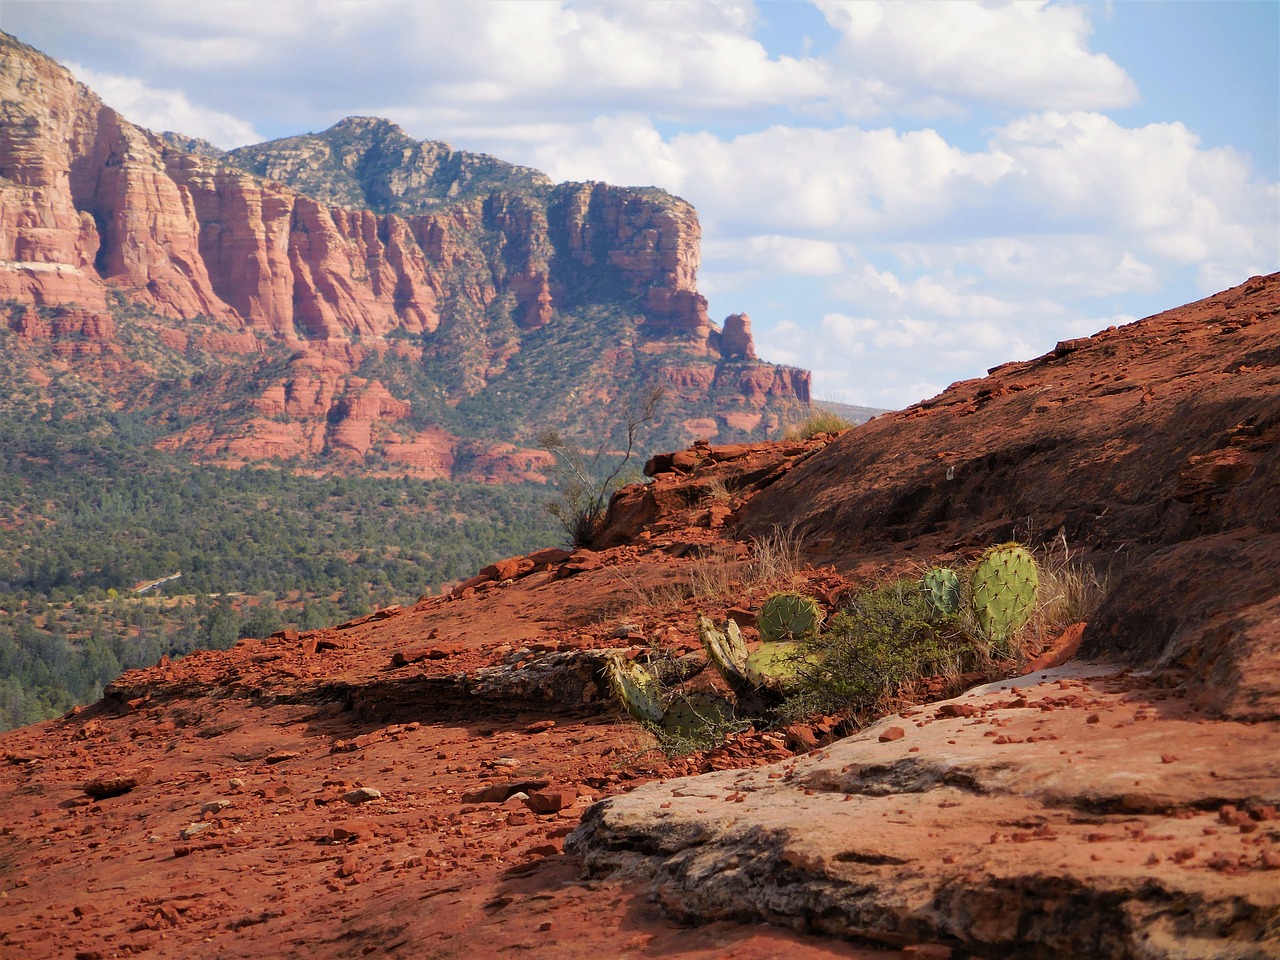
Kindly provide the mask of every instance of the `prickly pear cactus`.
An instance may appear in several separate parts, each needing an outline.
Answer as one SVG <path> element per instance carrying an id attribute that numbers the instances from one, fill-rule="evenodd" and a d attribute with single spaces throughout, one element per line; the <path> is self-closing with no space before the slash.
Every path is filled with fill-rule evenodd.
<path id="1" fill-rule="evenodd" d="M 787 692 L 795 686 L 801 675 L 800 670 L 809 661 L 800 643 L 784 641 L 763 644 L 749 656 L 744 667 L 745 676 L 758 687 L 777 692 Z"/>
<path id="2" fill-rule="evenodd" d="M 768 643 L 799 640 L 816 634 L 823 620 L 823 611 L 814 599 L 797 593 L 774 593 L 764 601 L 757 619 L 757 624 L 761 639 Z"/>
<path id="3" fill-rule="evenodd" d="M 950 616 L 959 612 L 961 605 L 961 581 L 955 570 L 944 567 L 936 567 L 926 572 L 921 580 L 921 588 L 932 613 L 936 616 Z"/>
<path id="4" fill-rule="evenodd" d="M 695 693 L 673 699 L 662 719 L 661 726 L 666 733 L 678 737 L 691 737 L 729 721 L 734 717 L 731 705 L 722 698 L 702 693 Z"/>
<path id="5" fill-rule="evenodd" d="M 708 657 L 734 693 L 740 696 L 751 690 L 752 685 L 743 672 L 748 656 L 748 652 L 737 625 L 732 619 L 726 622 L 725 632 L 721 633 L 710 618 L 700 616 L 698 622 L 700 635 Z"/>
<path id="6" fill-rule="evenodd" d="M 642 722 L 661 723 L 665 713 L 658 684 L 652 675 L 643 666 L 613 655 L 607 662 L 610 684 L 615 694 L 633 718 Z"/>
<path id="7" fill-rule="evenodd" d="M 1039 578 L 1037 565 L 1030 552 L 1018 543 L 1006 543 L 989 548 L 974 568 L 971 581 L 973 610 L 980 628 L 992 644 L 1001 644 L 1012 634 L 1028 622 L 1036 605 Z"/>

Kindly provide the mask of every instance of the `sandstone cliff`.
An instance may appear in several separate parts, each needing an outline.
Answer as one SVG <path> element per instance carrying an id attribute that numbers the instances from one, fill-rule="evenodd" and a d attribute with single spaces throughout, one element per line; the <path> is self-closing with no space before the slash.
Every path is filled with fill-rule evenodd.
<path id="1" fill-rule="evenodd" d="M 211 329 L 257 340 L 260 347 L 239 353 L 292 357 L 283 371 L 246 366 L 236 383 L 259 393 L 251 404 L 215 403 L 220 414 L 166 440 L 198 455 L 246 459 L 357 450 L 377 467 L 387 446 L 438 445 L 441 433 L 519 445 L 548 423 L 589 436 L 603 429 L 602 404 L 620 408 L 655 382 L 671 387 L 657 435 L 668 445 L 702 436 L 738 439 L 776 428 L 789 409 L 808 405 L 809 374 L 757 360 L 746 320 L 731 317 L 723 331 L 710 321 L 696 282 L 700 228 L 692 206 L 659 190 L 553 183 L 537 172 L 432 142 L 416 143 L 388 121 L 352 117 L 323 132 L 224 153 L 173 133 L 158 137 L 129 123 L 51 60 L 5 34 L 0 37 L 0 300 L 9 304 L 7 326 L 35 343 L 51 314 L 66 307 L 130 324 L 186 357 L 193 322 L 203 326 L 199 343 L 212 347 Z M 278 403 L 279 393 L 306 389 L 319 366 L 328 370 L 327 407 Z M 393 398 L 369 420 L 342 398 L 362 394 L 373 379 Z M 119 370 L 98 372 L 105 389 L 117 387 Z M 139 391 L 134 383 L 112 402 L 131 404 Z M 580 394 L 589 388 L 599 404 L 583 411 Z M 330 421 L 353 421 L 335 438 Z M 124 344 L 125 360 L 138 359 L 138 349 Z"/>

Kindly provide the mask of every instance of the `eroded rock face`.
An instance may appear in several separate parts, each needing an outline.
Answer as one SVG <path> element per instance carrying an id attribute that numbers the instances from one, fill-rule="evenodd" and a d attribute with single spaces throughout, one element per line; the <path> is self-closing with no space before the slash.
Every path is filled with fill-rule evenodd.
<path id="1" fill-rule="evenodd" d="M 443 391 L 450 406 L 492 388 L 512 393 L 501 380 L 521 352 L 546 348 L 540 331 L 583 312 L 607 328 L 590 377 L 605 401 L 626 403 L 654 383 L 671 382 L 673 407 L 695 410 L 666 424 L 673 441 L 763 433 L 779 424 L 782 407 L 808 404 L 809 373 L 756 360 L 748 323 L 733 317 L 722 334 L 711 322 L 696 286 L 701 226 L 691 205 L 660 190 L 577 183 L 555 185 L 535 171 L 411 138 L 387 121 L 352 117 L 327 131 L 223 153 L 176 135 L 156 136 L 129 123 L 51 60 L 5 34 L 0 37 L 0 297 L 26 307 L 65 307 L 100 314 L 134 303 L 173 320 L 214 324 L 193 340 L 187 326 L 155 333 L 166 342 L 214 350 L 218 335 L 319 349 L 334 360 L 344 347 L 364 358 L 405 348 L 429 364 L 412 388 L 383 381 L 400 406 L 421 389 Z M 195 427 L 191 449 L 199 455 L 268 456 L 323 449 L 380 462 L 383 442 L 416 444 L 402 429 L 391 436 L 317 402 L 310 413 L 271 413 L 268 417 L 334 417 L 339 429 L 309 421 L 259 423 L 244 419 L 207 441 Z M 255 407 L 277 409 L 292 380 L 267 384 Z M 31 340 L 42 330 L 35 318 L 11 320 Z M 532 362 L 531 384 L 563 359 Z M 572 421 L 574 399 L 565 396 L 557 418 Z M 628 356 L 621 365 L 603 366 L 611 347 Z M 521 444 L 534 432 L 524 429 L 502 439 Z M 102 354 L 102 348 L 75 347 L 76 356 Z M 504 466 L 488 480 L 520 473 Z M 255 353 L 236 340 L 236 353 Z"/>
<path id="2" fill-rule="evenodd" d="M 987 378 L 957 383 L 933 399 L 876 419 L 846 435 L 755 499 L 744 514 L 744 530 L 761 533 L 777 523 L 793 523 L 823 559 L 855 564 L 895 543 L 925 555 L 978 547 L 1015 536 L 1048 540 L 1060 535 L 1072 548 L 1091 552 L 1113 578 L 1109 600 L 1083 637 L 1083 656 L 1122 656 L 1137 664 L 1192 665 L 1208 699 L 1232 717 L 1280 719 L 1280 639 L 1273 616 L 1280 594 L 1270 558 L 1280 557 L 1280 380 L 1280 273 L 1256 278 L 1214 296 L 1095 336 L 1061 343 L 1043 358 L 996 367 Z"/>
<path id="3" fill-rule="evenodd" d="M 402 188 L 396 204 L 386 182 L 372 196 L 328 189 L 329 203 L 238 169 L 221 157 L 185 152 L 127 122 L 49 59 L 5 36 L 5 66 L 0 82 L 6 105 L 0 124 L 7 180 L 0 209 L 1 294 L 29 304 L 68 303 L 100 308 L 111 285 L 171 316 L 189 318 L 200 315 L 229 319 L 265 333 L 319 339 L 434 331 L 440 323 L 438 299 L 461 296 L 483 310 L 510 287 L 517 299 L 520 325 L 529 330 L 549 323 L 557 302 L 584 273 L 615 280 L 622 294 L 647 300 L 656 333 L 706 342 L 710 328 L 696 286 L 700 229 L 691 205 L 659 191 L 636 191 L 599 184 L 552 185 L 541 175 L 483 157 L 485 194 L 449 203 L 443 212 L 420 213 L 433 198 Z M 450 174 L 444 194 L 472 184 L 470 159 L 441 144 L 415 144 L 390 123 L 354 118 L 326 133 L 349 149 L 331 151 L 323 134 L 245 149 L 237 153 L 267 176 L 320 190 L 315 178 L 335 164 L 355 163 L 353 137 L 402 139 L 420 154 L 436 155 L 435 174 Z M 550 273 L 557 246 L 551 234 L 559 236 L 571 273 L 561 278 Z M 394 214 L 333 205 L 344 200 L 396 209 Z M 296 162 L 303 141 L 324 161 Z M 492 238 L 502 254 L 491 264 L 481 246 Z M 537 187 L 533 197 L 503 192 L 501 187 Z"/>

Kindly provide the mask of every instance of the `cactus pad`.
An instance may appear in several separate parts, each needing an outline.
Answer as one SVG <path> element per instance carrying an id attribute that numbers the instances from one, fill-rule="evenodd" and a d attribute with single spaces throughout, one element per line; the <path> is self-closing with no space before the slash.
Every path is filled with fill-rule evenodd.
<path id="1" fill-rule="evenodd" d="M 1028 550 L 1017 543 L 1008 543 L 988 548 L 974 569 L 972 576 L 972 607 L 980 628 L 992 644 L 1003 644 L 1006 639 L 1029 621 L 1036 604 L 1039 578 L 1037 564 Z"/>
<path id="2" fill-rule="evenodd" d="M 655 679 L 643 666 L 616 656 L 608 658 L 607 667 L 611 688 L 633 718 L 642 722 L 660 723 L 663 719 L 664 710 L 658 685 Z"/>
<path id="3" fill-rule="evenodd" d="M 823 620 L 823 611 L 814 599 L 797 593 L 774 593 L 764 601 L 757 619 L 757 624 L 761 639 L 767 643 L 799 640 L 816 634 Z"/>
<path id="4" fill-rule="evenodd" d="M 961 605 L 961 583 L 958 574 L 952 569 L 945 567 L 936 567 L 926 572 L 921 580 L 921 589 L 934 616 L 951 616 L 959 612 Z"/>
<path id="5" fill-rule="evenodd" d="M 688 738 L 730 721 L 733 717 L 732 706 L 722 698 L 702 693 L 695 693 L 686 696 L 678 697 L 670 704 L 662 720 L 661 725 L 664 732 L 674 736 Z"/>
<path id="6" fill-rule="evenodd" d="M 799 642 L 784 642 L 764 643 L 748 657 L 744 669 L 745 676 L 759 688 L 780 692 L 786 692 L 795 686 L 800 677 L 800 670 L 806 664 L 812 662 Z"/>
<path id="7" fill-rule="evenodd" d="M 753 686 L 744 674 L 744 667 L 748 657 L 748 652 L 737 625 L 732 619 L 726 622 L 725 632 L 721 633 L 710 618 L 703 616 L 698 621 L 700 635 L 708 657 L 734 693 L 740 696 L 745 692 L 750 691 Z"/>

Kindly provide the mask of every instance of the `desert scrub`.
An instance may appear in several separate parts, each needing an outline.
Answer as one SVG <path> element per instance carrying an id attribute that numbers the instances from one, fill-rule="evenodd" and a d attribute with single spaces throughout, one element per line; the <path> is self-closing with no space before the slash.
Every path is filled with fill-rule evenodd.
<path id="1" fill-rule="evenodd" d="M 788 440 L 807 440 L 823 434 L 834 433 L 839 433 L 852 428 L 856 425 L 831 411 L 815 408 L 809 417 L 800 423 L 787 427 L 784 432 L 783 439 Z"/>
<path id="2" fill-rule="evenodd" d="M 1039 602 L 1032 624 L 1037 632 L 1046 635 L 1058 632 L 1071 624 L 1092 619 L 1109 590 L 1109 577 L 1086 562 L 1079 552 L 1070 549 L 1063 533 L 1040 549 L 1040 590 Z"/>
<path id="3" fill-rule="evenodd" d="M 986 656 L 980 642 L 975 640 L 958 613 L 940 613 L 931 606 L 917 579 L 911 578 L 887 583 L 862 593 L 848 609 L 832 617 L 823 633 L 809 644 L 813 660 L 800 673 L 796 690 L 777 711 L 782 719 L 848 712 L 867 714 L 909 682 L 936 676 L 954 677 L 984 662 Z"/>

